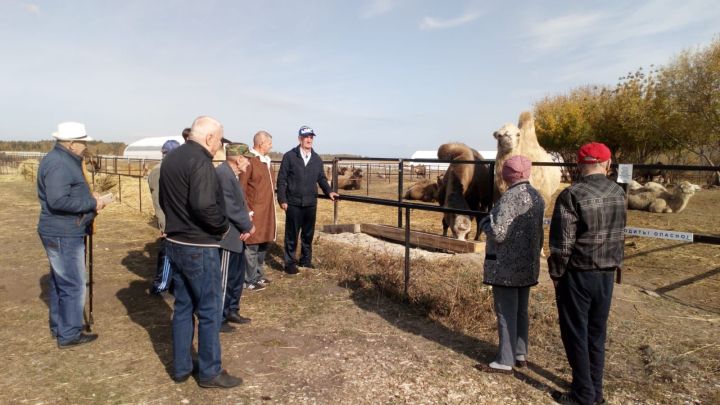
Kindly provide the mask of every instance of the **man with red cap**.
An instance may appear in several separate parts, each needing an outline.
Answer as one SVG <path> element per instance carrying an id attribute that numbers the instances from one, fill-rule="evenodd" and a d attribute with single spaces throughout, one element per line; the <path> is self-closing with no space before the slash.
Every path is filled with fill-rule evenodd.
<path id="1" fill-rule="evenodd" d="M 600 404 L 605 403 L 602 387 L 607 323 L 611 302 L 615 272 L 620 270 L 624 255 L 624 228 L 626 223 L 625 194 L 621 187 L 607 178 L 611 155 L 609 148 L 603 144 L 594 142 L 582 146 L 578 152 L 578 165 L 581 176 L 580 180 L 563 191 L 556 200 L 549 233 L 550 255 L 548 259 L 549 271 L 556 288 L 556 297 L 562 340 L 572 372 L 571 391 L 563 393 L 557 392 L 552 396 L 558 403 L 575 404 Z"/>

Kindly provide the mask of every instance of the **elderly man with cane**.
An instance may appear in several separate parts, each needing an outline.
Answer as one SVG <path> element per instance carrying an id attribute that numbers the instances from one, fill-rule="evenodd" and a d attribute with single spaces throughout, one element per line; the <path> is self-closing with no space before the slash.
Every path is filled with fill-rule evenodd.
<path id="1" fill-rule="evenodd" d="M 66 348 L 93 342 L 99 335 L 83 333 L 83 308 L 85 300 L 85 246 L 84 237 L 90 234 L 93 219 L 104 206 L 103 200 L 96 194 L 92 194 L 83 174 L 83 153 L 87 147 L 87 141 L 93 140 L 88 136 L 84 124 L 73 122 L 66 122 L 58 125 L 58 132 L 53 134 L 57 141 L 53 149 L 43 158 L 38 169 L 37 188 L 41 210 L 38 225 L 38 232 L 50 262 L 49 294 L 50 308 L 49 323 L 52 335 L 57 339 L 58 348 Z"/>

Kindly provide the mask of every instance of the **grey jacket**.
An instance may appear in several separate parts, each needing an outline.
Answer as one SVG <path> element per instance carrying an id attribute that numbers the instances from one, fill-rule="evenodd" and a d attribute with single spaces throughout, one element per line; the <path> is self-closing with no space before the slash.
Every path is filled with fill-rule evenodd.
<path id="1" fill-rule="evenodd" d="M 245 200 L 245 196 L 239 181 L 232 169 L 227 162 L 224 162 L 216 168 L 217 175 L 222 189 L 225 202 L 225 212 L 230 225 L 229 230 L 221 242 L 220 245 L 223 249 L 238 253 L 242 253 L 244 248 L 244 242 L 239 239 L 240 233 L 245 233 L 251 230 L 253 225 L 249 215 L 249 211 Z"/>
<path id="2" fill-rule="evenodd" d="M 543 228 L 544 202 L 539 193 L 527 182 L 521 182 L 513 185 L 505 192 L 495 205 L 487 217 L 481 221 L 481 228 L 487 234 L 486 253 L 486 258 L 484 262 L 484 284 L 508 287 L 529 287 L 538 283 L 540 263 L 540 253 L 544 238 Z"/>
<path id="3" fill-rule="evenodd" d="M 157 219 L 158 224 L 158 228 L 163 232 L 165 231 L 165 216 L 160 206 L 159 197 L 159 187 L 160 171 L 162 162 L 160 162 L 152 169 L 148 175 L 148 181 L 149 187 L 151 194 L 155 215 Z"/>

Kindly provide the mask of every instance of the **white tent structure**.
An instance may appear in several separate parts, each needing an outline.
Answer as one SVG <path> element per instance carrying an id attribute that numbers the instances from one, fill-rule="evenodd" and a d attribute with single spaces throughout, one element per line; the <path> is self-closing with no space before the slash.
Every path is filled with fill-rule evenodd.
<path id="1" fill-rule="evenodd" d="M 182 136 L 167 136 L 165 137 L 150 137 L 141 139 L 132 143 L 127 146 L 122 157 L 138 159 L 162 159 L 161 147 L 167 140 L 176 140 L 178 143 L 183 144 L 184 140 Z"/>

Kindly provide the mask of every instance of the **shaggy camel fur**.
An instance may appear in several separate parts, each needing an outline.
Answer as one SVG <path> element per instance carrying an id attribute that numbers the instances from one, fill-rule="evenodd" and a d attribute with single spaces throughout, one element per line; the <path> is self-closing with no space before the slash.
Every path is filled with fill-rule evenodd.
<path id="1" fill-rule="evenodd" d="M 420 200 L 426 202 L 438 201 L 439 189 L 442 185 L 442 176 L 438 176 L 436 181 L 434 182 L 428 179 L 419 181 L 412 185 L 405 193 L 403 198 L 409 200 Z"/>
<path id="2" fill-rule="evenodd" d="M 417 165 L 419 166 L 413 166 L 412 168 L 412 172 L 418 177 L 423 177 L 423 179 L 426 175 L 426 166 L 422 165 Z"/>
<path id="3" fill-rule="evenodd" d="M 643 210 L 656 213 L 678 213 L 685 209 L 690 199 L 695 194 L 696 186 L 686 181 L 685 180 L 671 190 L 648 189 L 644 188 L 637 190 L 632 190 L 628 195 L 628 209 Z"/>
<path id="4" fill-rule="evenodd" d="M 451 163 L 444 174 L 438 197 L 439 204 L 444 207 L 471 210 L 488 210 L 492 200 L 492 190 L 490 184 L 490 171 L 486 164 L 479 163 L 473 164 Z M 440 146 L 438 150 L 438 159 L 443 160 L 468 161 L 483 160 L 482 156 L 475 150 L 461 143 L 448 143 Z M 467 215 L 444 213 L 443 220 L 443 235 L 447 237 L 447 231 L 450 227 L 455 238 L 464 240 L 471 229 L 471 218 Z M 479 228 L 476 233 L 475 240 L 479 240 L 480 233 Z M 480 216 L 476 216 L 476 221 L 479 227 Z"/>
<path id="5" fill-rule="evenodd" d="M 553 162 L 551 155 L 544 150 L 539 143 L 535 131 L 534 120 L 530 112 L 524 112 L 520 114 L 518 127 L 512 124 L 505 124 L 492 135 L 497 139 L 497 155 L 495 163 L 494 185 L 495 183 L 494 198 L 495 202 L 507 190 L 508 186 L 502 178 L 502 168 L 505 161 L 514 155 L 524 155 L 533 162 Z M 547 207 L 552 205 L 551 197 L 558 188 L 561 180 L 561 172 L 560 167 L 542 166 L 532 166 L 530 182 L 542 196 Z"/>
<path id="6" fill-rule="evenodd" d="M 347 174 L 347 168 L 341 168 L 344 169 L 343 174 L 338 174 L 338 189 L 351 190 L 355 189 L 357 190 L 361 189 L 362 181 L 362 169 L 357 168 L 357 169 L 352 170 L 351 174 Z"/>

